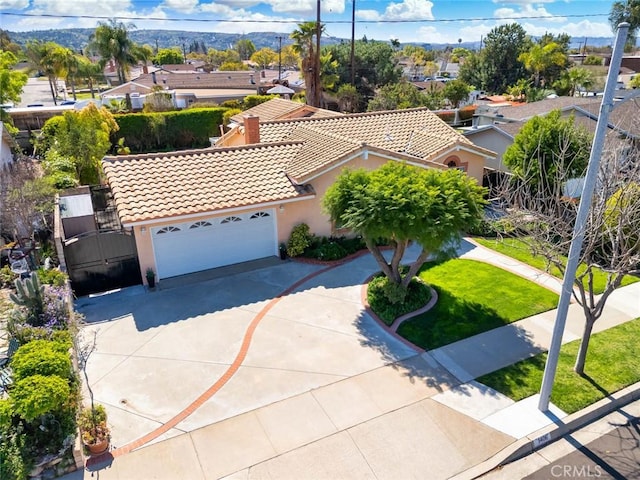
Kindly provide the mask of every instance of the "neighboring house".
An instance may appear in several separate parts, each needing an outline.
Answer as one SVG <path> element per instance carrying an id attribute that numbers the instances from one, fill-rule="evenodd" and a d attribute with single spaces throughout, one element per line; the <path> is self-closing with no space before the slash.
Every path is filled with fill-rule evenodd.
<path id="1" fill-rule="evenodd" d="M 13 147 L 15 147 L 15 142 L 13 138 L 9 132 L 5 127 L 3 122 L 0 122 L 0 131 L 1 135 L 0 146 L 0 171 L 1 171 L 7 168 L 12 164 L 14 160 L 12 150 Z"/>
<path id="2" fill-rule="evenodd" d="M 262 122 L 276 120 L 281 120 L 303 118 L 315 118 L 341 116 L 342 113 L 311 106 L 306 104 L 281 98 L 274 98 L 231 117 L 231 121 L 235 124 L 242 125 L 246 116 L 258 116 Z"/>
<path id="3" fill-rule="evenodd" d="M 259 82 L 256 81 L 256 74 L 250 71 L 232 72 L 193 72 L 171 73 L 163 71 L 159 71 L 140 75 L 134 80 L 101 93 L 101 97 L 107 101 L 112 98 L 121 99 L 128 95 L 133 98 L 142 97 L 150 93 L 154 87 L 159 87 L 171 94 L 177 108 L 185 108 L 196 101 L 221 103 L 227 100 L 240 100 L 249 95 L 258 93 Z"/>
<path id="4" fill-rule="evenodd" d="M 486 159 L 495 156 L 492 152 L 474 145 L 427 109 L 406 110 L 275 121 L 261 123 L 258 116 L 249 117 L 218 140 L 216 148 L 200 150 L 108 157 L 103 160 L 104 171 L 112 192 L 123 227 L 132 229 L 136 242 L 141 269 L 153 268 L 160 279 L 265 257 L 277 255 L 279 243 L 287 241 L 293 226 L 305 222 L 316 235 L 330 235 L 336 231 L 321 207 L 321 198 L 343 168 L 376 168 L 389 161 L 399 161 L 422 167 L 439 169 L 460 168 L 481 183 Z"/>

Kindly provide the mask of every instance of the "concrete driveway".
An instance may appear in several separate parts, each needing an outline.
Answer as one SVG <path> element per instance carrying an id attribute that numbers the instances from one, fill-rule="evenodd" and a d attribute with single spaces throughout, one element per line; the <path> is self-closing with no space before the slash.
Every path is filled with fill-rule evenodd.
<path id="1" fill-rule="evenodd" d="M 447 478 L 482 461 L 514 441 L 513 437 L 496 430 L 434 398 L 453 388 L 470 402 L 475 394 L 427 353 L 414 350 L 379 326 L 365 311 L 361 303 L 362 282 L 378 268 L 369 254 L 334 268 L 290 262 L 252 271 L 170 288 L 149 293 L 140 287 L 97 297 L 80 299 L 76 306 L 88 321 L 82 333 L 85 342 L 95 340 L 95 350 L 89 358 L 87 370 L 96 401 L 105 404 L 113 432 L 111 454 L 88 462 L 87 469 L 65 478 L 91 478 L 98 470 L 101 479 L 155 478 L 164 479 L 269 478 L 273 479 L 328 478 Z M 419 253 L 411 249 L 407 261 Z"/>
<path id="2" fill-rule="evenodd" d="M 95 334 L 96 347 L 89 359 L 87 370 L 96 401 L 106 405 L 113 431 L 113 446 L 120 447 L 140 438 L 164 424 L 184 410 L 227 371 L 237 357 L 250 324 L 272 299 L 298 280 L 324 267 L 293 262 L 287 262 L 272 267 L 150 293 L 138 287 L 102 296 L 77 300 L 77 308 L 87 322 L 82 334 L 84 343 L 92 342 Z M 260 321 L 241 365 L 230 380 L 211 398 L 158 439 L 163 439 L 196 429 L 278 401 L 416 355 L 415 351 L 384 332 L 362 309 L 359 287 L 373 269 L 372 261 L 368 256 L 306 282 L 273 306 Z M 327 299 L 331 299 L 331 308 L 326 308 Z"/>

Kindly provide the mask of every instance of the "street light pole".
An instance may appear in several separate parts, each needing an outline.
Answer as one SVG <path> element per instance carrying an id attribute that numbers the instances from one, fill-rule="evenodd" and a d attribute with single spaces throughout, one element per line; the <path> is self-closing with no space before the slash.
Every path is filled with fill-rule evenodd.
<path id="1" fill-rule="evenodd" d="M 625 43 L 630 24 L 625 22 L 619 23 L 604 91 L 583 188 L 581 193 L 579 206 L 573 231 L 573 235 L 562 285 L 562 290 L 558 305 L 551 343 L 548 354 L 542 381 L 538 407 L 540 411 L 547 411 L 549 406 L 550 398 L 558 362 L 560 348 L 577 269 L 585 233 L 585 227 L 598 174 L 599 165 L 608 126 L 608 120 L 609 114 L 613 107 L 613 100 Z"/>
<path id="2" fill-rule="evenodd" d="M 281 66 L 282 62 L 281 59 L 282 41 L 283 37 L 281 36 L 277 36 L 276 38 L 278 39 L 279 43 L 278 56 L 279 54 L 278 67 L 278 80 L 282 79 L 281 78 Z"/>

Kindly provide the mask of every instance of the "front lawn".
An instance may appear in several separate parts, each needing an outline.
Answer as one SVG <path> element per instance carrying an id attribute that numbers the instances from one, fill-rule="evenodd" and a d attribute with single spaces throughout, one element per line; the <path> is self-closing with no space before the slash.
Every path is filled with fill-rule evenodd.
<path id="1" fill-rule="evenodd" d="M 468 337 L 556 307 L 558 300 L 558 295 L 528 280 L 494 266 L 478 261 L 462 259 L 454 259 L 438 264 L 426 264 L 419 274 L 420 278 L 435 289 L 438 294 L 438 300 L 433 309 L 403 323 L 398 330 L 399 334 L 414 344 L 425 349 L 433 349 Z"/>
<path id="2" fill-rule="evenodd" d="M 640 318 L 592 335 L 585 367 L 585 377 L 578 375 L 573 369 L 579 345 L 579 340 L 568 343 L 561 347 L 555 382 L 550 400 L 566 413 L 573 413 L 627 386 L 640 381 L 640 358 L 637 354 L 637 340 L 640 335 Z M 543 353 L 478 378 L 478 381 L 504 394 L 517 401 L 539 392 L 547 354 Z"/>
<path id="3" fill-rule="evenodd" d="M 551 265 L 548 269 L 544 257 L 540 256 L 534 256 L 529 247 L 523 240 L 517 238 L 507 237 L 499 239 L 495 238 L 490 238 L 474 237 L 474 240 L 483 246 L 520 261 L 540 270 L 545 271 L 558 278 L 562 279 L 563 275 L 557 267 Z M 606 274 L 599 270 L 594 270 L 594 293 L 599 294 L 603 292 L 606 284 Z M 638 278 L 630 276 L 626 276 L 622 282 L 622 286 L 637 282 Z M 578 269 L 578 275 L 585 270 L 584 265 L 580 265 Z M 566 264 L 567 257 L 562 257 Z"/>

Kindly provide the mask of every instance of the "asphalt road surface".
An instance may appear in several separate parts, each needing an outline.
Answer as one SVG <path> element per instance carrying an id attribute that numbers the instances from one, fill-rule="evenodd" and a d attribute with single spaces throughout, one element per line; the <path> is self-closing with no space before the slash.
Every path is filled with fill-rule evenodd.
<path id="1" fill-rule="evenodd" d="M 633 480 L 640 479 L 640 419 L 636 417 L 594 441 L 584 446 L 577 444 L 574 452 L 548 465 L 525 478 L 525 480 L 586 479 L 624 479 Z"/>

